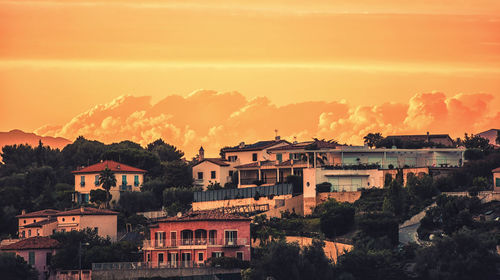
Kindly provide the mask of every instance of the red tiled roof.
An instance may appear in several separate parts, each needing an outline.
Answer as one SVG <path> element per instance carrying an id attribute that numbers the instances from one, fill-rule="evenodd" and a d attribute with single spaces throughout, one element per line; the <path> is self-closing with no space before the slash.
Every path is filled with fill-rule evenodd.
<path id="1" fill-rule="evenodd" d="M 107 167 L 108 168 L 114 172 L 127 172 L 146 173 L 147 171 L 124 164 L 109 160 L 105 160 L 107 161 L 100 162 L 71 172 L 75 174 L 82 173 L 98 173 L 102 171 Z"/>
<path id="2" fill-rule="evenodd" d="M 254 162 L 250 163 L 237 166 L 234 167 L 236 168 L 248 168 L 259 167 L 259 162 Z M 260 166 L 266 166 L 273 165 L 274 162 L 270 161 L 260 161 Z"/>
<path id="3" fill-rule="evenodd" d="M 216 220 L 223 221 L 231 220 L 238 221 L 251 221 L 251 218 L 246 217 L 228 213 L 224 213 L 220 211 L 214 210 L 207 210 L 205 211 L 195 211 L 184 213 L 181 217 L 176 216 L 172 217 L 161 218 L 156 221 L 161 222 L 173 222 L 196 221 L 212 221 Z"/>
<path id="4" fill-rule="evenodd" d="M 33 237 L 21 240 L 15 243 L 7 245 L 0 247 L 0 250 L 17 250 L 40 249 L 46 249 L 57 248 L 60 244 L 57 240 L 47 237 L 35 236 L 37 237 Z"/>
<path id="5" fill-rule="evenodd" d="M 118 215 L 118 212 L 113 211 L 104 209 L 100 209 L 89 207 L 81 207 L 83 208 L 78 208 L 58 213 L 57 216 L 71 216 L 76 215 L 74 216 L 85 215 Z"/>
<path id="6" fill-rule="evenodd" d="M 315 142 L 311 141 L 308 141 L 306 142 L 302 142 L 278 147 L 269 149 L 268 151 L 274 151 L 291 150 L 299 150 L 303 149 L 307 146 Z"/>
<path id="7" fill-rule="evenodd" d="M 497 168 L 492 170 L 492 173 L 496 173 L 500 172 L 500 167 Z"/>
<path id="8" fill-rule="evenodd" d="M 44 220 L 37 222 L 29 224 L 23 227 L 27 228 L 42 227 L 44 225 L 52 223 L 57 222 L 57 219 L 52 218 L 50 219 Z"/>
<path id="9" fill-rule="evenodd" d="M 18 218 L 37 217 L 42 217 L 53 216 L 57 215 L 60 211 L 51 209 L 44 209 L 46 210 L 42 210 L 24 214 L 19 215 L 15 216 Z"/>
<path id="10" fill-rule="evenodd" d="M 268 141 L 261 141 L 251 144 L 244 145 L 243 147 L 237 146 L 225 148 L 222 149 L 223 152 L 230 152 L 249 151 L 256 151 L 265 149 L 273 146 L 278 144 L 285 143 L 290 144 L 288 141 L 284 140 L 270 140 Z"/>
<path id="11" fill-rule="evenodd" d="M 200 161 L 200 162 L 195 165 L 197 165 L 203 162 L 208 161 L 217 165 L 222 166 L 229 166 L 229 164 L 224 159 L 216 158 L 204 158 L 204 159 Z"/>

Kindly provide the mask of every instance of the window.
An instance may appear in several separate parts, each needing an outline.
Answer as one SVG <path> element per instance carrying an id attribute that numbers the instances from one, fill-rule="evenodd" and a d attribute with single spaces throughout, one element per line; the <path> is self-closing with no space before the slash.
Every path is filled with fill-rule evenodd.
<path id="1" fill-rule="evenodd" d="M 33 266 L 35 263 L 35 253 L 34 251 L 30 251 L 29 253 L 29 257 L 28 264 Z"/>
<path id="2" fill-rule="evenodd" d="M 85 176 L 81 176 L 81 179 L 80 186 L 83 187 L 85 186 Z"/>
<path id="3" fill-rule="evenodd" d="M 36 231 L 36 235 L 39 236 L 40 236 L 40 231 L 38 228 Z"/>
<path id="4" fill-rule="evenodd" d="M 215 179 L 216 177 L 216 171 L 211 171 L 211 179 Z"/>
<path id="5" fill-rule="evenodd" d="M 65 220 L 65 218 L 62 218 L 63 223 Z"/>
<path id="6" fill-rule="evenodd" d="M 64 232 L 62 233 L 66 232 L 66 229 L 61 229 L 61 232 Z"/>
<path id="7" fill-rule="evenodd" d="M 175 232 L 171 232 L 171 237 L 170 235 L 171 241 L 171 245 L 172 247 L 176 247 L 176 238 L 177 240 L 176 236 L 176 232 L 174 231 Z"/>
<path id="8" fill-rule="evenodd" d="M 252 161 L 257 161 L 257 153 L 253 153 L 252 156 Z"/>
<path id="9" fill-rule="evenodd" d="M 162 253 L 158 253 L 158 263 L 163 263 L 164 261 L 164 254 Z"/>
<path id="10" fill-rule="evenodd" d="M 26 224 L 26 220 L 24 220 L 24 224 Z"/>
<path id="11" fill-rule="evenodd" d="M 198 261 L 202 262 L 204 260 L 204 256 L 203 252 L 199 252 L 198 255 Z"/>
<path id="12" fill-rule="evenodd" d="M 219 258 L 224 256 L 224 252 L 212 252 L 212 258 Z"/>
<path id="13" fill-rule="evenodd" d="M 151 260 L 151 254 L 149 253 L 148 252 L 146 256 L 147 262 L 150 262 Z"/>
<path id="14" fill-rule="evenodd" d="M 210 230 L 209 233 L 209 244 L 212 245 L 216 245 L 217 233 L 217 231 L 215 230 Z"/>
<path id="15" fill-rule="evenodd" d="M 138 175 L 134 175 L 134 186 L 136 186 L 136 187 L 140 185 L 139 178 L 139 176 Z"/>
<path id="16" fill-rule="evenodd" d="M 127 176 L 126 175 L 122 175 L 122 183 L 123 185 L 127 185 Z"/>
<path id="17" fill-rule="evenodd" d="M 236 252 L 236 258 L 240 260 L 243 260 L 243 252 Z"/>
<path id="18" fill-rule="evenodd" d="M 276 157 L 277 161 L 282 162 L 282 155 L 283 154 L 279 153 L 275 155 L 277 156 Z"/>
<path id="19" fill-rule="evenodd" d="M 75 217 L 72 217 L 72 221 L 75 221 Z"/>
<path id="20" fill-rule="evenodd" d="M 49 252 L 47 253 L 46 254 L 46 265 L 49 266 L 50 266 L 52 255 L 53 254 Z"/>
<path id="21" fill-rule="evenodd" d="M 157 231 L 159 232 L 155 232 L 155 246 L 158 247 L 163 247 L 164 245 L 164 241 L 166 236 L 164 232 Z"/>
<path id="22" fill-rule="evenodd" d="M 98 227 L 94 227 L 94 229 L 96 233 L 97 235 L 98 233 Z"/>
<path id="23" fill-rule="evenodd" d="M 28 230 L 28 237 L 31 237 L 31 230 Z"/>
<path id="24" fill-rule="evenodd" d="M 36 219 L 34 219 L 33 223 L 36 223 Z"/>
<path id="25" fill-rule="evenodd" d="M 198 172 L 198 178 L 199 180 L 203 180 L 203 172 Z"/>
<path id="26" fill-rule="evenodd" d="M 225 231 L 225 239 L 226 245 L 236 245 L 237 243 L 237 231 Z"/>
<path id="27" fill-rule="evenodd" d="M 233 171 L 231 171 L 233 170 L 229 171 L 229 176 L 232 177 L 233 175 Z"/>
<path id="28" fill-rule="evenodd" d="M 95 175 L 95 183 L 94 181 L 95 186 L 99 186 L 99 175 Z"/>
<path id="29" fill-rule="evenodd" d="M 24 231 L 23 230 L 21 234 L 22 238 L 25 238 L 26 236 L 26 232 Z"/>
<path id="30" fill-rule="evenodd" d="M 496 181 L 495 183 L 496 187 L 500 187 L 500 178 L 496 178 L 495 182 Z"/>
<path id="31" fill-rule="evenodd" d="M 229 156 L 228 159 L 230 162 L 235 162 L 237 160 L 237 156 Z"/>

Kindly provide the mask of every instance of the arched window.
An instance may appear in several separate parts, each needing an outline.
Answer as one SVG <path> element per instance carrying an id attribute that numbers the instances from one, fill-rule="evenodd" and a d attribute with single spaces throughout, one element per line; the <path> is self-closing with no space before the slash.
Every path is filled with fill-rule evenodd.
<path id="1" fill-rule="evenodd" d="M 195 231 L 195 244 L 198 245 L 205 245 L 207 240 L 207 231 L 203 229 L 199 229 Z"/>

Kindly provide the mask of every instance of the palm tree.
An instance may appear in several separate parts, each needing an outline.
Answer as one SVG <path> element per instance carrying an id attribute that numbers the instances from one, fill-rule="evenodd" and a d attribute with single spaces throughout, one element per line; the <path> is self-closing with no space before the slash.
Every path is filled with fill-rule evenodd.
<path id="1" fill-rule="evenodd" d="M 116 186 L 116 184 L 117 180 L 113 172 L 107 167 L 100 173 L 98 183 L 106 192 L 106 207 L 109 208 L 110 194 L 110 188 Z"/>
<path id="2" fill-rule="evenodd" d="M 364 139 L 364 143 L 368 145 L 370 148 L 375 147 L 376 147 L 378 143 L 382 140 L 383 140 L 383 137 L 381 133 L 369 133 L 362 139 Z"/>

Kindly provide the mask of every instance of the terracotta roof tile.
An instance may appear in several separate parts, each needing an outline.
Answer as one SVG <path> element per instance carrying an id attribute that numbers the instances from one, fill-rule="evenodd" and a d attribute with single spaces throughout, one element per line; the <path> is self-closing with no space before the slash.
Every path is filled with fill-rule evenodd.
<path id="1" fill-rule="evenodd" d="M 267 141 L 261 141 L 251 144 L 244 145 L 243 147 L 237 146 L 222 149 L 223 152 L 230 152 L 249 151 L 256 151 L 265 149 L 281 143 L 286 143 L 290 144 L 288 141 L 284 140 L 269 140 Z"/>
<path id="2" fill-rule="evenodd" d="M 23 227 L 27 228 L 42 227 L 43 225 L 50 224 L 58 221 L 56 220 L 58 219 L 52 218 L 50 219 L 44 220 L 37 222 L 26 225 Z"/>
<path id="3" fill-rule="evenodd" d="M 23 239 L 15 243 L 7 245 L 0 247 L 0 250 L 17 250 L 40 249 L 46 249 L 57 248 L 60 244 L 57 240 L 47 237 L 35 236 L 37 237 L 26 238 L 28 239 Z"/>
<path id="4" fill-rule="evenodd" d="M 228 162 L 223 159 L 217 158 L 204 158 L 204 159 L 200 161 L 200 162 L 195 165 L 197 165 L 203 162 L 208 161 L 217 165 L 222 166 L 229 166 Z"/>
<path id="5" fill-rule="evenodd" d="M 104 209 L 100 209 L 89 207 L 81 207 L 83 208 L 78 208 L 58 213 L 57 216 L 71 216 L 76 215 L 74 216 L 83 215 L 118 215 L 118 212 L 113 211 Z"/>
<path id="6" fill-rule="evenodd" d="M 500 167 L 497 168 L 492 170 L 493 174 L 494 173 L 500 172 Z"/>
<path id="7" fill-rule="evenodd" d="M 105 160 L 107 161 L 100 162 L 83 168 L 78 170 L 72 171 L 73 174 L 86 173 L 98 173 L 102 171 L 107 167 L 108 168 L 114 172 L 128 172 L 145 173 L 148 171 L 134 167 L 124 164 L 109 160 Z"/>
<path id="8" fill-rule="evenodd" d="M 196 221 L 209 221 L 218 220 L 223 221 L 232 220 L 247 221 L 251 221 L 251 219 L 247 217 L 241 216 L 234 214 L 224 213 L 220 211 L 214 210 L 208 210 L 204 211 L 195 211 L 184 213 L 181 217 L 176 216 L 172 217 L 161 218 L 156 221 L 161 222 L 173 222 Z"/>
<path id="9" fill-rule="evenodd" d="M 60 211 L 52 209 L 45 209 L 43 210 L 37 211 L 19 215 L 15 216 L 18 218 L 39 217 L 42 217 L 53 216 L 57 215 Z"/>

